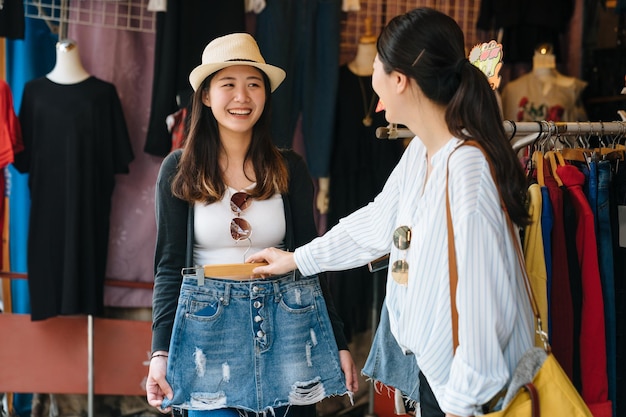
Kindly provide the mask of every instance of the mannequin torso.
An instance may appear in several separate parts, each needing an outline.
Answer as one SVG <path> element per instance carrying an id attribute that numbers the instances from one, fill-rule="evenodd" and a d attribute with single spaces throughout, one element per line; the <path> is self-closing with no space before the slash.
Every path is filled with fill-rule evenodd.
<path id="1" fill-rule="evenodd" d="M 352 61 L 348 63 L 348 67 L 355 75 L 362 76 L 368 76 L 372 75 L 373 69 L 373 63 L 377 52 L 375 42 L 365 42 L 361 41 L 357 47 L 357 52 L 355 57 Z"/>
<path id="2" fill-rule="evenodd" d="M 372 36 L 363 36 L 357 46 L 357 51 L 354 59 L 347 64 L 348 69 L 357 76 L 362 77 L 372 76 L 373 71 L 373 65 L 375 57 L 377 53 L 376 46 L 376 38 Z M 318 211 L 322 214 L 327 214 L 329 206 L 329 194 L 330 178 L 321 176 L 318 180 L 318 191 L 316 199 L 316 204 Z M 373 109 L 372 107 L 369 111 L 370 113 Z"/>
<path id="3" fill-rule="evenodd" d="M 92 76 L 84 68 L 81 62 L 77 44 L 72 40 L 67 39 L 57 42 L 56 47 L 56 63 L 53 69 L 45 76 L 50 80 L 59 84 L 75 84 L 83 81 Z"/>

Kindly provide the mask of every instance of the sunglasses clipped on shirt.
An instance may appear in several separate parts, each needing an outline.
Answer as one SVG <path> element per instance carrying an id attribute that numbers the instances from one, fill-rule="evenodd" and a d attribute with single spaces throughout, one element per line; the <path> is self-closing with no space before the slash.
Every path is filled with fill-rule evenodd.
<path id="1" fill-rule="evenodd" d="M 231 237 L 236 241 L 249 240 L 251 233 L 251 226 L 248 221 L 241 217 L 240 217 L 245 209 L 249 207 L 252 202 L 252 197 L 248 194 L 244 192 L 237 192 L 232 195 L 230 202 L 231 211 L 236 215 L 231 221 L 230 225 Z"/>
<path id="2" fill-rule="evenodd" d="M 393 279 L 400 285 L 407 285 L 408 281 L 408 271 L 409 265 L 406 259 L 406 252 L 404 252 L 404 258 L 395 261 L 391 267 L 391 274 Z M 395 247 L 400 250 L 405 251 L 410 247 L 412 231 L 409 226 L 404 225 L 398 227 L 393 234 L 393 242 Z"/>

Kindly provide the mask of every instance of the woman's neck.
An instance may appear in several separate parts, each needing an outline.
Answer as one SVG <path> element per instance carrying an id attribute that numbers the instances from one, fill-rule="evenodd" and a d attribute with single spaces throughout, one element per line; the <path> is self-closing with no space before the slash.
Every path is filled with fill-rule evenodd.
<path id="1" fill-rule="evenodd" d="M 427 149 L 427 155 L 429 159 L 448 142 L 453 136 L 447 125 L 445 117 L 445 107 L 431 103 L 427 105 L 422 105 L 415 107 L 411 113 L 414 115 L 420 115 L 406 125 L 410 130 L 416 134 Z"/>
<path id="2" fill-rule="evenodd" d="M 90 77 L 90 74 L 86 71 L 82 65 L 77 45 L 71 40 L 57 42 L 56 62 L 55 67 L 46 76 L 47 78 L 56 83 L 61 84 L 75 84 L 83 81 Z"/>

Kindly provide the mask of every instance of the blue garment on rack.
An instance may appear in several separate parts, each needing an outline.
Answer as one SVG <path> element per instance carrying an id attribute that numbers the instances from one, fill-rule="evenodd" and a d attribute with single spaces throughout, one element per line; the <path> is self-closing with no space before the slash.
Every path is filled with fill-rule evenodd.
<path id="1" fill-rule="evenodd" d="M 302 115 L 302 131 L 308 168 L 313 177 L 326 177 L 329 173 L 331 150 L 334 136 L 336 100 L 338 82 L 341 6 L 341 0 L 275 0 L 267 3 L 266 7 L 257 17 L 256 38 L 261 51 L 267 62 L 282 67 L 288 76 L 272 96 L 272 129 L 273 139 L 277 146 L 291 148 L 299 116 Z"/>
<path id="2" fill-rule="evenodd" d="M 550 304 L 552 285 L 552 239 L 551 239 L 554 220 L 554 216 L 548 188 L 545 186 L 541 186 L 542 202 L 542 213 L 541 217 L 542 237 L 544 249 L 544 256 L 546 268 L 547 285 L 547 293 L 548 311 L 551 311 L 551 302 Z M 548 314 L 548 334 L 550 339 L 552 335 L 552 323 L 551 316 Z"/>

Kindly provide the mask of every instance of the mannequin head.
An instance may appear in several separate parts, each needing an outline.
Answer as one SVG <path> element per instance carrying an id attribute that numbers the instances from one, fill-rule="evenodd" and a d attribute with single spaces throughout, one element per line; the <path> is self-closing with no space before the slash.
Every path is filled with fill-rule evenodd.
<path id="1" fill-rule="evenodd" d="M 540 44 L 535 50 L 533 58 L 533 70 L 541 70 L 546 69 L 551 70 L 556 68 L 556 60 L 553 51 L 552 45 L 548 44 Z"/>

